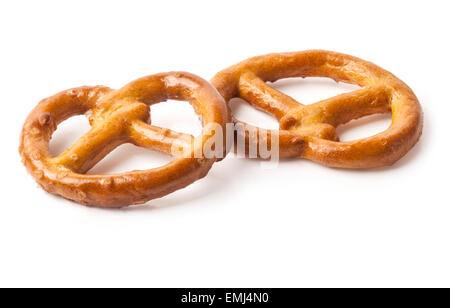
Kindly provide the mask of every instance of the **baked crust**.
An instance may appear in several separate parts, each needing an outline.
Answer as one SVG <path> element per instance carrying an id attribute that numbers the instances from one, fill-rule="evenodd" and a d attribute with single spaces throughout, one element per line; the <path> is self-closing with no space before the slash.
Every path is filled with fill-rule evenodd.
<path id="1" fill-rule="evenodd" d="M 268 54 L 247 59 L 216 74 L 211 81 L 228 103 L 233 97 L 241 97 L 255 107 L 275 116 L 280 121 L 279 139 L 280 157 L 303 157 L 331 167 L 348 168 L 370 168 L 391 165 L 406 154 L 417 142 L 422 132 L 423 118 L 421 107 L 418 100 L 411 89 L 391 73 L 371 63 L 355 57 L 335 52 L 319 50 Z M 338 81 L 359 85 L 362 89 L 340 95 L 306 106 L 299 103 L 292 98 L 267 85 L 266 81 L 273 82 L 282 78 L 310 76 L 331 78 Z M 348 142 L 340 142 L 335 130 L 336 126 L 367 115 L 392 112 L 392 123 L 387 130 L 370 137 Z M 251 125 L 234 119 L 234 123 L 240 123 L 248 129 L 241 130 L 241 137 L 246 139 L 247 150 L 251 142 L 258 143 L 259 138 L 249 138 L 248 132 Z M 270 139 L 269 131 L 258 127 L 258 136 L 266 136 Z"/>
<path id="2" fill-rule="evenodd" d="M 208 82 L 193 74 L 182 72 L 168 72 L 149 76 L 136 80 L 117 90 L 102 86 L 76 88 L 64 91 L 41 101 L 28 116 L 23 127 L 19 151 L 25 166 L 42 188 L 49 192 L 82 204 L 103 207 L 122 207 L 127 205 L 144 203 L 152 199 L 161 197 L 190 184 L 206 175 L 217 158 L 206 158 L 201 151 L 201 158 L 192 154 L 177 157 L 171 162 L 159 168 L 108 175 L 86 175 L 85 173 L 120 144 L 129 143 L 173 155 L 172 147 L 175 142 L 181 147 L 192 146 L 195 137 L 150 125 L 150 105 L 169 99 L 188 100 L 202 119 L 203 130 L 201 135 L 196 138 L 196 146 L 203 146 L 213 135 L 204 128 L 209 124 L 221 125 L 225 132 L 225 124 L 231 121 L 225 101 Z M 49 141 L 58 124 L 68 118 L 80 114 L 87 114 L 92 128 L 57 158 L 49 155 Z M 193 152 L 197 148 L 189 147 Z"/>

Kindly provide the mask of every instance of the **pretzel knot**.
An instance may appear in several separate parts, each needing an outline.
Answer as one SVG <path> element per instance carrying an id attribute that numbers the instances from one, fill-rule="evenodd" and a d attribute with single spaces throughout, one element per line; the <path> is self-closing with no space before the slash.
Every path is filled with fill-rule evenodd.
<path id="1" fill-rule="evenodd" d="M 117 91 L 103 86 L 74 88 L 57 94 L 41 101 L 28 117 L 23 127 L 19 151 L 28 170 L 45 190 L 83 204 L 107 207 L 121 207 L 126 205 L 144 203 L 184 187 L 205 176 L 217 158 L 203 156 L 203 146 L 215 136 L 211 127 L 220 126 L 225 132 L 225 127 L 230 118 L 225 102 L 216 90 L 206 81 L 192 74 L 181 72 L 172 72 L 148 76 L 132 82 Z M 180 155 L 168 164 L 158 168 L 111 175 L 88 175 L 84 174 L 115 148 L 124 143 L 128 143 L 173 155 L 175 145 L 182 148 L 180 152 L 186 154 L 186 148 L 192 155 Z M 195 110 L 202 118 L 203 133 L 196 138 L 189 135 L 150 125 L 150 106 L 167 99 L 186 100 L 192 104 Z M 68 118 L 80 114 L 87 114 L 92 128 L 57 158 L 49 155 L 49 141 L 58 124 Z M 193 151 L 197 153 L 200 147 L 200 155 L 193 155 Z"/>
<path id="2" fill-rule="evenodd" d="M 300 52 L 272 54 L 247 59 L 218 73 L 211 81 L 228 103 L 233 97 L 241 97 L 255 107 L 275 116 L 280 122 L 279 137 L 280 157 L 303 157 L 332 167 L 351 168 L 366 168 L 390 165 L 407 153 L 419 139 L 422 129 L 422 112 L 419 102 L 410 88 L 392 74 L 373 64 L 349 55 L 319 50 Z M 340 95 L 306 106 L 269 86 L 266 81 L 273 82 L 281 78 L 310 76 L 327 77 L 340 81 L 360 85 L 361 89 Z M 372 114 L 392 112 L 392 123 L 387 130 L 371 137 L 349 142 L 340 142 L 335 130 L 337 126 L 358 118 Z M 249 138 L 248 130 L 257 129 L 259 136 L 272 136 L 276 132 L 253 127 L 234 118 L 234 122 L 241 123 L 246 129 L 237 132 L 239 138 L 245 138 L 247 149 L 252 145 L 258 149 L 259 138 Z"/>

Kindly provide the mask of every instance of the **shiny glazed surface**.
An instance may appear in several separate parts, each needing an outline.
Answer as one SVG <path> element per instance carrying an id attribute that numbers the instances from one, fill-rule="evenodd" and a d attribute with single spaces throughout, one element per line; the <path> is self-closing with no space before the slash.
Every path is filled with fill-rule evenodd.
<path id="1" fill-rule="evenodd" d="M 422 110 L 417 98 L 408 86 L 392 74 L 374 64 L 352 56 L 334 52 L 319 50 L 311 50 L 299 52 L 268 54 L 247 59 L 216 74 L 211 81 L 228 103 L 233 97 L 241 97 L 255 107 L 275 116 L 280 122 L 279 138 L 280 150 L 280 157 L 303 157 L 331 167 L 348 168 L 367 168 L 391 165 L 406 154 L 417 142 L 422 132 L 423 120 Z M 328 77 L 338 81 L 359 85 L 362 89 L 340 95 L 306 106 L 266 84 L 283 78 L 284 77 Z M 335 130 L 337 126 L 367 115 L 392 112 L 392 123 L 387 130 L 370 137 L 348 142 L 340 142 Z M 245 138 L 248 150 L 249 143 L 258 142 L 250 138 L 245 130 L 240 137 Z M 270 137 L 267 130 L 257 127 L 258 135 Z M 251 125 L 233 119 L 247 127 Z"/>
<path id="2" fill-rule="evenodd" d="M 144 203 L 152 199 L 161 197 L 190 184 L 206 175 L 217 158 L 196 158 L 176 157 L 174 161 L 159 168 L 108 175 L 88 175 L 84 174 L 115 148 L 125 142 L 173 155 L 172 146 L 174 142 L 181 147 L 191 146 L 194 140 L 193 136 L 150 125 L 150 105 L 169 99 L 188 100 L 202 119 L 203 130 L 196 145 L 203 146 L 212 136 L 211 132 L 204 129 L 210 122 L 224 127 L 231 120 L 224 100 L 208 82 L 192 74 L 183 72 L 168 72 L 144 77 L 130 83 L 119 90 L 115 90 L 102 86 L 76 88 L 64 91 L 41 101 L 29 115 L 23 127 L 19 150 L 24 164 L 41 187 L 47 191 L 82 204 L 104 207 L 122 207 L 127 205 Z M 57 158 L 49 155 L 49 141 L 58 124 L 68 118 L 80 114 L 87 114 L 92 128 Z"/>

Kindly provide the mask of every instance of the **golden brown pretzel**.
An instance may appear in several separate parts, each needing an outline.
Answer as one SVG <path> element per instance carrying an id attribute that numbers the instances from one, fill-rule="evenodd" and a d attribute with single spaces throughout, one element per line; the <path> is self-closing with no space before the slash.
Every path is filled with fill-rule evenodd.
<path id="1" fill-rule="evenodd" d="M 173 154 L 172 146 L 174 142 L 182 147 L 196 151 L 191 145 L 195 137 L 150 125 L 150 105 L 169 99 L 188 100 L 193 106 L 197 114 L 201 115 L 203 127 L 202 135 L 196 138 L 196 146 L 203 146 L 215 133 L 204 129 L 210 124 L 220 125 L 225 130 L 225 126 L 230 119 L 227 107 L 223 99 L 208 82 L 192 74 L 181 72 L 171 72 L 153 75 L 136 80 L 116 91 L 103 86 L 74 88 L 57 94 L 41 101 L 28 117 L 24 125 L 21 136 L 20 152 L 27 169 L 44 189 L 49 192 L 83 204 L 107 207 L 118 207 L 146 202 L 151 199 L 157 198 L 184 187 L 206 175 L 217 158 L 206 158 L 200 151 L 200 158 L 194 155 L 178 157 L 167 165 L 154 169 L 110 175 L 89 175 L 83 174 L 115 148 L 124 143 L 130 143 L 169 154 Z M 68 118 L 79 114 L 87 114 L 91 125 L 90 130 L 59 156 L 53 158 L 49 153 L 49 141 L 58 124 Z"/>
<path id="2" fill-rule="evenodd" d="M 280 150 L 279 157 L 304 157 L 331 167 L 352 168 L 365 168 L 389 165 L 401 158 L 419 139 L 422 129 L 422 112 L 419 102 L 410 88 L 392 74 L 373 64 L 352 56 L 328 51 L 312 50 L 300 52 L 270 54 L 247 59 L 218 73 L 211 81 L 228 103 L 233 97 L 241 97 L 255 107 L 275 116 L 280 122 L 279 140 Z M 293 99 L 269 86 L 265 82 L 291 77 L 309 77 L 307 76 L 327 77 L 340 81 L 360 85 L 362 89 L 336 96 L 310 105 L 304 106 Z M 387 130 L 371 137 L 349 142 L 339 142 L 334 129 L 339 125 L 370 114 L 392 112 L 392 124 Z M 251 139 L 246 131 L 241 131 L 242 137 L 246 138 L 247 148 L 250 143 L 259 141 Z M 270 137 L 267 130 L 258 128 L 258 134 Z M 251 126 L 241 122 L 246 128 Z"/>

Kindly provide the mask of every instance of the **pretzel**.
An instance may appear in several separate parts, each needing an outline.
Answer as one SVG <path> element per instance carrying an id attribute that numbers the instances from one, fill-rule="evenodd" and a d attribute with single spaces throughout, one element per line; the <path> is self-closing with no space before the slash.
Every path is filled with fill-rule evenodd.
<path id="1" fill-rule="evenodd" d="M 275 116 L 279 120 L 280 126 L 279 135 L 280 157 L 303 157 L 331 167 L 348 168 L 367 168 L 391 165 L 407 153 L 415 144 L 421 135 L 423 119 L 420 104 L 411 89 L 394 75 L 373 64 L 352 56 L 329 51 L 311 50 L 301 52 L 270 54 L 247 59 L 216 74 L 211 81 L 228 103 L 233 97 L 240 97 L 255 107 Z M 303 105 L 287 95 L 269 86 L 266 81 L 273 82 L 282 78 L 310 76 L 327 77 L 335 80 L 358 85 L 362 88 L 352 92 L 343 94 L 309 105 Z M 388 129 L 371 137 L 349 142 L 340 142 L 335 130 L 337 126 L 367 115 L 392 112 L 392 123 Z M 247 148 L 258 143 L 260 138 L 250 138 L 248 132 L 249 128 L 256 128 L 234 119 L 235 123 L 240 123 L 247 129 L 238 131 L 238 137 L 245 138 Z M 277 133 L 257 127 L 258 136 L 266 136 L 270 139 L 271 133 Z"/>
<path id="2" fill-rule="evenodd" d="M 19 151 L 26 167 L 43 189 L 49 192 L 86 205 L 93 205 L 101 207 L 120 207 L 132 204 L 139 204 L 155 198 L 161 197 L 186 186 L 205 176 L 216 159 L 193 155 L 176 157 L 173 161 L 159 168 L 111 175 L 86 175 L 85 173 L 115 148 L 124 143 L 128 143 L 173 155 L 173 143 L 185 149 L 196 151 L 192 143 L 202 147 L 214 134 L 204 129 L 210 124 L 219 124 L 223 129 L 230 118 L 226 104 L 216 90 L 206 81 L 192 74 L 181 72 L 171 72 L 153 75 L 138 79 L 118 90 L 100 86 L 91 87 L 85 86 L 64 91 L 41 101 L 28 117 L 23 127 Z M 202 119 L 203 128 L 202 134 L 195 139 L 189 135 L 150 125 L 150 105 L 163 101 L 168 99 L 188 100 Z M 53 157 L 49 154 L 49 141 L 58 124 L 68 118 L 80 114 L 87 114 L 91 125 L 90 130 L 59 156 Z"/>

